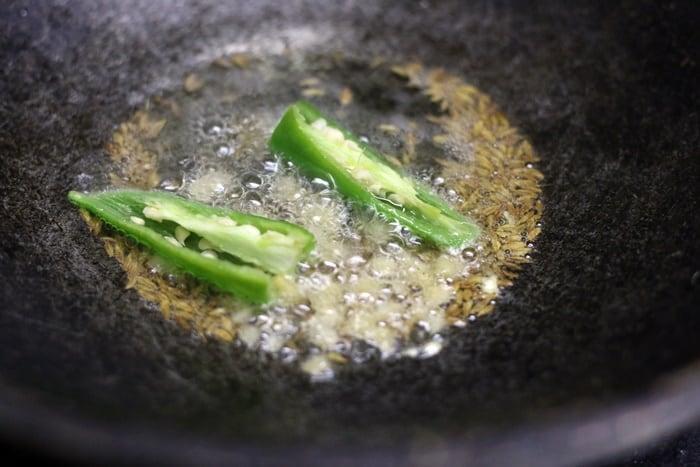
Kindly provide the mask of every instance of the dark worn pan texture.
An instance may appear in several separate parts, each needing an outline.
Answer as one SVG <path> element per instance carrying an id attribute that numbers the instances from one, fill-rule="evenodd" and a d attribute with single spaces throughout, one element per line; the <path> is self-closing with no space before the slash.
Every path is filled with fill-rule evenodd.
<path id="1" fill-rule="evenodd" d="M 6 437 L 81 461 L 157 460 L 190 464 L 231 461 L 285 464 L 335 461 L 348 464 L 447 463 L 553 465 L 587 462 L 611 455 L 689 424 L 700 414 L 700 297 L 700 82 L 697 2 L 438 2 L 352 2 L 76 1 L 2 2 L 0 9 L 0 369 L 0 429 Z M 335 32 L 323 47 L 363 59 L 378 55 L 448 68 L 486 92 L 533 142 L 544 175 L 544 230 L 537 242 L 535 258 L 491 314 L 450 335 L 447 347 L 435 359 L 372 363 L 340 374 L 333 383 L 313 384 L 287 366 L 254 357 L 234 346 L 190 335 L 124 287 L 124 275 L 66 200 L 66 191 L 80 187 L 79 174 L 99 176 L 107 159 L 103 148 L 114 129 L 150 95 L 178 86 L 187 71 L 232 43 L 288 35 L 292 44 L 299 30 Z"/>

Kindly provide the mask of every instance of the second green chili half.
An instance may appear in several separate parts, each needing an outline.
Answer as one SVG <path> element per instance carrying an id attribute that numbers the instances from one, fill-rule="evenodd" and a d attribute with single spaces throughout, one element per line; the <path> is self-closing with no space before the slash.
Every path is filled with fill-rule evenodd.
<path id="1" fill-rule="evenodd" d="M 390 220 L 396 221 L 410 229 L 414 234 L 439 247 L 454 250 L 460 250 L 475 240 L 479 234 L 479 229 L 475 223 L 453 209 L 448 203 L 432 193 L 424 186 L 393 165 L 381 155 L 308 102 L 300 101 L 291 106 L 286 112 L 272 134 L 269 144 L 272 151 L 280 153 L 299 167 L 300 171 L 312 178 L 318 177 L 328 182 L 347 198 L 373 209 Z"/>

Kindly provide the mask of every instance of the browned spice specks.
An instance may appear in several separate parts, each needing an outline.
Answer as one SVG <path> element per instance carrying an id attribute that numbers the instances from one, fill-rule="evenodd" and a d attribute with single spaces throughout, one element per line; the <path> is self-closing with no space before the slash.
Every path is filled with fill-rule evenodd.
<path id="1" fill-rule="evenodd" d="M 342 106 L 345 106 L 351 103 L 353 98 L 353 94 L 350 88 L 348 87 L 344 87 L 341 91 L 339 96 L 339 100 Z"/>
<path id="2" fill-rule="evenodd" d="M 119 128 L 113 135 L 112 141 L 106 144 L 106 148 L 116 165 L 116 172 L 110 173 L 110 178 L 116 187 L 129 187 L 143 189 L 152 189 L 159 183 L 158 168 L 158 155 L 155 150 L 145 147 L 149 141 L 157 138 L 167 121 L 163 119 L 158 119 L 150 116 L 144 109 L 136 112 L 127 122 L 121 124 Z"/>
<path id="3" fill-rule="evenodd" d="M 189 93 L 193 93 L 199 90 L 203 87 L 205 83 L 194 73 L 191 73 L 186 76 L 184 83 L 184 88 L 185 92 Z"/>
<path id="4" fill-rule="evenodd" d="M 463 200 L 459 209 L 482 226 L 483 250 L 476 254 L 481 266 L 479 272 L 457 282 L 457 298 L 449 305 L 448 312 L 453 323 L 472 315 L 482 315 L 492 310 L 498 294 L 498 287 L 509 286 L 524 264 L 530 261 L 530 244 L 539 234 L 538 222 L 543 210 L 538 183 L 543 174 L 532 166 L 537 160 L 529 143 L 507 120 L 486 95 L 442 69 L 428 70 L 416 62 L 392 68 L 394 72 L 408 80 L 408 85 L 419 89 L 441 108 L 443 115 L 429 117 L 430 122 L 438 124 L 444 133 L 432 137 L 435 143 L 457 151 L 462 157 L 440 160 L 447 185 L 454 187 Z M 488 277 L 494 277 L 496 286 L 490 281 Z"/>
<path id="5" fill-rule="evenodd" d="M 247 53 L 235 53 L 230 56 L 230 60 L 233 65 L 237 67 L 243 69 L 249 69 L 254 61 L 254 57 Z"/>

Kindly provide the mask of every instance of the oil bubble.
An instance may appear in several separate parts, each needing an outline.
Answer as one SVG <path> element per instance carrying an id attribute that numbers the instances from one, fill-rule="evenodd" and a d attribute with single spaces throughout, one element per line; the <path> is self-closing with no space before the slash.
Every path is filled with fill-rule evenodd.
<path id="1" fill-rule="evenodd" d="M 326 260 L 321 262 L 321 263 L 318 267 L 318 271 L 324 274 L 330 274 L 334 273 L 337 269 L 337 264 L 331 261 Z"/>
<path id="2" fill-rule="evenodd" d="M 477 253 L 475 248 L 471 247 L 466 247 L 462 252 L 462 256 L 465 260 L 472 261 L 476 258 Z"/>
<path id="3" fill-rule="evenodd" d="M 245 201 L 252 206 L 256 206 L 257 207 L 262 206 L 262 199 L 260 195 L 256 192 L 252 191 L 245 193 L 243 197 L 244 201 Z"/>
<path id="4" fill-rule="evenodd" d="M 386 244 L 381 246 L 380 249 L 385 255 L 392 256 L 398 255 L 402 253 L 403 252 L 403 248 L 398 244 L 394 242 L 390 242 Z"/>
<path id="5" fill-rule="evenodd" d="M 298 356 L 298 352 L 297 349 L 287 346 L 283 346 L 279 351 L 279 356 L 281 361 L 286 363 L 290 363 L 296 360 Z"/>
<path id="6" fill-rule="evenodd" d="M 178 180 L 169 178 L 165 178 L 160 182 L 159 187 L 160 188 L 166 191 L 176 191 L 180 188 L 182 184 L 182 180 Z"/>
<path id="7" fill-rule="evenodd" d="M 224 157 L 228 156 L 233 153 L 233 151 L 230 147 L 226 146 L 222 146 L 217 149 L 216 153 L 217 157 L 221 158 Z"/>
<path id="8" fill-rule="evenodd" d="M 204 124 L 203 128 L 203 132 L 207 135 L 212 136 L 220 136 L 223 130 L 222 127 L 223 126 L 220 122 L 216 121 L 211 121 Z"/>
<path id="9" fill-rule="evenodd" d="M 243 185 L 247 188 L 253 190 L 260 188 L 263 182 L 260 176 L 253 174 L 246 174 L 243 178 Z"/>
<path id="10" fill-rule="evenodd" d="M 275 160 L 265 160 L 263 163 L 263 169 L 267 172 L 273 173 L 277 173 L 279 168 L 279 162 Z"/>
<path id="11" fill-rule="evenodd" d="M 188 157 L 182 159 L 178 161 L 178 165 L 182 168 L 186 170 L 192 169 L 194 167 L 195 163 L 193 159 Z"/>
<path id="12" fill-rule="evenodd" d="M 325 191 L 330 189 L 330 185 L 329 182 L 323 179 L 319 178 L 314 178 L 310 183 L 313 190 L 317 192 Z"/>

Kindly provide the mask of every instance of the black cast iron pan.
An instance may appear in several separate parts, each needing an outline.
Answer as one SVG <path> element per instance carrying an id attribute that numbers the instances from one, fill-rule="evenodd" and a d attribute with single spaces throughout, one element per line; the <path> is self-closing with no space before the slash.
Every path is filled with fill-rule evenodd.
<path id="1" fill-rule="evenodd" d="M 571 5 L 560 2 L 333 2 L 73 2 L 4 2 L 0 8 L 0 184 L 1 196 L 0 428 L 5 438 L 78 462 L 273 463 L 536 465 L 580 464 L 602 459 L 684 427 L 700 417 L 700 269 L 698 197 L 700 182 L 700 139 L 697 7 L 693 2 L 596 2 Z M 447 347 L 437 358 L 369 364 L 325 384 L 312 384 L 287 366 L 256 360 L 238 348 L 188 334 L 122 286 L 125 280 L 117 264 L 109 259 L 65 198 L 81 173 L 97 173 L 115 123 L 125 120 L 146 97 L 174 85 L 189 68 L 235 41 L 323 29 L 335 31 L 329 45 L 352 55 L 384 55 L 449 68 L 485 91 L 531 140 L 542 161 L 546 210 L 535 259 L 490 315 L 450 335 Z"/>

